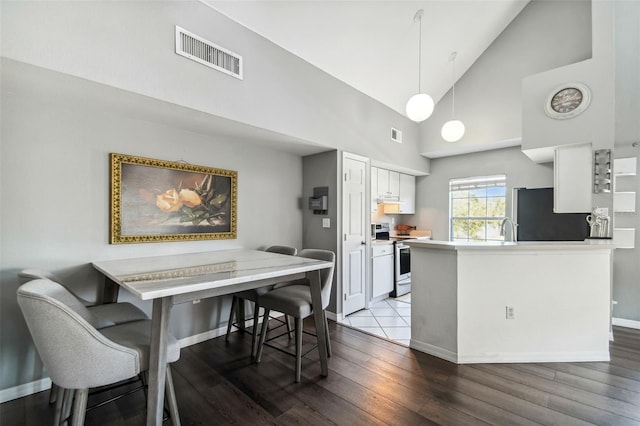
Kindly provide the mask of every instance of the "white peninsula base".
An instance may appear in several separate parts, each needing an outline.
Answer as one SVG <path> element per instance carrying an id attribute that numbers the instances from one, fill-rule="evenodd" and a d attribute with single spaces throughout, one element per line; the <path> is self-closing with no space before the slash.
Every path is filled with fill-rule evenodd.
<path id="1" fill-rule="evenodd" d="M 418 240 L 410 240 L 412 277 L 412 331 L 410 347 L 456 363 L 561 362 L 590 361 L 609 361 L 612 255 L 613 245 L 601 242 L 557 242 L 481 244 Z"/>

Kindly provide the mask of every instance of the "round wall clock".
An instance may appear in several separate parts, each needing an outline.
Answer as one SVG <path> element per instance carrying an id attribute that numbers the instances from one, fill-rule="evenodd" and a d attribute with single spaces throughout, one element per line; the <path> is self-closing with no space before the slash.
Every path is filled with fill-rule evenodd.
<path id="1" fill-rule="evenodd" d="M 566 119 L 574 117 L 583 112 L 589 105 L 591 96 L 589 88 L 583 84 L 579 83 L 567 83 L 554 89 L 550 94 L 545 103 L 545 111 L 549 117 L 557 119 Z"/>

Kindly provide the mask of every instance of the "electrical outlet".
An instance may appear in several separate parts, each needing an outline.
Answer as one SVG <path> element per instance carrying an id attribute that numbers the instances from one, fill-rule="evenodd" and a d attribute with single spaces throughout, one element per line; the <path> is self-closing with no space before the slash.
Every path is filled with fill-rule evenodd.
<path id="1" fill-rule="evenodd" d="M 322 221 L 322 227 L 325 228 L 330 228 L 330 218 L 323 218 Z"/>
<path id="2" fill-rule="evenodd" d="M 514 319 L 515 317 L 515 310 L 513 306 L 506 306 L 506 319 Z"/>

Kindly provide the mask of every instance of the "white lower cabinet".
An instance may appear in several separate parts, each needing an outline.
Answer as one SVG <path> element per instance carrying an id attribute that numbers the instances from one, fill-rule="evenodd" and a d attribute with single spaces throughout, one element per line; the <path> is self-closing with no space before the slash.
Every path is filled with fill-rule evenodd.
<path id="1" fill-rule="evenodd" d="M 372 299 L 389 293 L 393 290 L 394 280 L 394 265 L 393 244 L 385 244 L 383 245 L 374 245 L 372 249 Z"/>

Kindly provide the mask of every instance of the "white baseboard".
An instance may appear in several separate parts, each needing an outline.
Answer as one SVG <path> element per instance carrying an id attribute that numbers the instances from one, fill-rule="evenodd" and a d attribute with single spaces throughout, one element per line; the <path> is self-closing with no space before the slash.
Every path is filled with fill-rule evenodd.
<path id="1" fill-rule="evenodd" d="M 629 320 L 625 319 L 617 318 L 612 318 L 612 323 L 613 325 L 623 327 L 636 329 L 640 329 L 640 321 Z"/>
<path id="2" fill-rule="evenodd" d="M 336 313 L 332 312 L 331 312 L 327 310 L 326 312 L 327 318 L 333 321 L 338 322 L 338 316 Z"/>
<path id="3" fill-rule="evenodd" d="M 503 352 L 461 355 L 449 350 L 423 342 L 411 339 L 410 346 L 412 348 L 457 364 L 482 363 L 515 363 L 538 362 L 586 362 L 609 361 L 609 351 L 560 352 Z"/>
<path id="4" fill-rule="evenodd" d="M 0 390 L 0 403 L 2 403 L 16 399 L 26 396 L 49 389 L 52 383 L 49 378 L 46 378 L 9 388 Z"/>
<path id="5" fill-rule="evenodd" d="M 571 362 L 606 362 L 610 361 L 610 356 L 608 351 L 563 352 L 533 352 L 511 353 L 507 352 L 491 354 L 483 354 L 460 356 L 458 364 L 485 363 L 522 363 Z"/>
<path id="6" fill-rule="evenodd" d="M 458 357 L 456 353 L 452 351 L 445 349 L 426 343 L 412 339 L 410 341 L 410 348 L 423 352 L 454 363 L 458 363 Z"/>
<path id="7" fill-rule="evenodd" d="M 182 348 L 197 344 L 226 334 L 227 327 L 225 326 L 194 335 L 183 338 L 178 340 L 179 346 Z M 247 326 L 251 326 L 254 320 L 247 320 Z"/>

